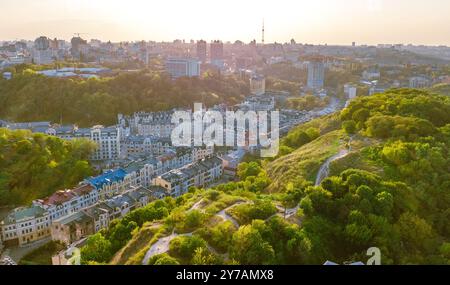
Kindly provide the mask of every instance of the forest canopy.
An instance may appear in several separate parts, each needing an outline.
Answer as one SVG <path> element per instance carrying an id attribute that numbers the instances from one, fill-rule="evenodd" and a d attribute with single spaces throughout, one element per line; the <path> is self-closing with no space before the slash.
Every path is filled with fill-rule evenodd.
<path id="1" fill-rule="evenodd" d="M 117 114 L 131 114 L 138 111 L 160 111 L 178 107 L 190 106 L 195 102 L 202 102 L 206 105 L 211 105 L 219 103 L 228 103 L 235 104 L 241 101 L 249 92 L 247 83 L 231 77 L 220 77 L 219 75 L 209 74 L 202 78 L 181 78 L 173 80 L 164 74 L 139 72 L 121 74 L 112 78 L 90 79 L 71 79 L 51 78 L 40 75 L 31 70 L 25 70 L 22 74 L 17 74 L 10 80 L 0 80 L 0 106 L 8 106 L 8 108 L 0 108 L 0 118 L 17 122 L 40 121 L 48 121 L 67 124 L 76 124 L 83 127 L 87 127 L 98 124 L 109 125 L 117 122 Z"/>
<path id="2" fill-rule="evenodd" d="M 25 205 L 35 199 L 43 198 L 59 190 L 67 189 L 76 185 L 85 178 L 90 176 L 94 173 L 88 159 L 96 146 L 93 142 L 84 139 L 67 141 L 54 137 L 41 134 L 33 134 L 28 131 L 12 131 L 0 128 L 0 205 Z"/>

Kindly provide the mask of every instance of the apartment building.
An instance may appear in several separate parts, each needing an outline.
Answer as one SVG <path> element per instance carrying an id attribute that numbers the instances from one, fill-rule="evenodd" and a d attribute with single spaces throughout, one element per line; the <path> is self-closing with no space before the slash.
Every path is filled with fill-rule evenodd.
<path id="1" fill-rule="evenodd" d="M 161 155 L 167 153 L 167 151 L 173 149 L 171 145 L 171 140 L 169 137 L 165 138 L 150 136 L 131 135 L 124 138 L 121 143 L 121 156 L 125 158 L 130 156 L 134 156 L 149 155 Z"/>
<path id="2" fill-rule="evenodd" d="M 213 157 L 189 165 L 182 168 L 170 171 L 154 179 L 152 184 L 165 188 L 172 197 L 177 197 L 186 193 L 190 187 L 204 187 L 218 180 L 223 175 L 223 163 L 221 159 L 217 157 Z"/>
<path id="3" fill-rule="evenodd" d="M 170 58 L 166 60 L 166 70 L 173 78 L 188 77 L 199 77 L 201 73 L 200 65 L 200 61 L 196 59 L 184 58 Z"/>
<path id="4" fill-rule="evenodd" d="M 2 239 L 5 246 L 23 246 L 45 238 L 50 236 L 50 232 L 51 220 L 48 212 L 37 206 L 33 206 L 28 208 L 18 208 L 13 211 L 0 223 L 1 229 Z"/>
<path id="5" fill-rule="evenodd" d="M 266 91 L 266 81 L 264 76 L 254 74 L 250 79 L 250 90 L 252 95 L 261 96 L 259 95 L 264 95 Z"/>
<path id="6" fill-rule="evenodd" d="M 106 127 L 99 125 L 92 128 L 87 128 L 77 129 L 74 133 L 74 138 L 85 138 L 94 141 L 98 146 L 98 147 L 92 156 L 91 159 L 95 161 L 110 160 L 118 159 L 120 155 L 120 128 L 116 127 Z"/>
<path id="7" fill-rule="evenodd" d="M 51 236 L 53 241 L 58 241 L 68 245 L 83 238 L 94 234 L 95 230 L 94 219 L 88 215 L 83 211 L 81 211 L 54 221 L 51 227 Z"/>
<path id="8" fill-rule="evenodd" d="M 430 87 L 432 84 L 432 80 L 426 76 L 416 76 L 409 78 L 409 87 L 412 88 L 417 88 L 417 89 Z"/>
<path id="9" fill-rule="evenodd" d="M 175 151 L 169 152 L 163 155 L 135 161 L 129 164 L 124 170 L 127 174 L 126 176 L 130 181 L 131 185 L 135 186 L 139 185 L 144 187 L 148 187 L 152 185 L 152 180 L 158 176 L 162 175 L 162 174 L 171 170 L 183 167 L 194 162 L 193 158 L 194 156 L 190 149 L 178 149 Z M 205 152 L 196 153 L 197 157 L 201 157 Z"/>
<path id="10" fill-rule="evenodd" d="M 110 170 L 99 176 L 90 178 L 84 181 L 84 183 L 90 185 L 95 188 L 98 193 L 98 200 L 104 200 L 120 194 L 124 192 L 132 186 L 132 179 L 124 169 L 117 169 L 115 170 Z"/>
<path id="11" fill-rule="evenodd" d="M 45 210 L 49 215 L 51 221 L 59 219 L 73 214 L 98 202 L 99 196 L 99 192 L 92 186 L 88 184 L 80 184 L 79 186 L 73 189 L 69 190 L 64 190 L 56 192 L 52 195 L 44 199 L 37 200 L 33 201 L 33 206 L 39 207 Z"/>
<path id="12" fill-rule="evenodd" d="M 17 129 L 29 130 L 35 133 L 43 133 L 64 139 L 69 140 L 77 138 L 84 138 L 93 141 L 97 144 L 97 150 L 91 155 L 91 160 L 95 161 L 110 160 L 114 160 L 119 158 L 121 150 L 120 131 L 120 127 L 106 127 L 99 125 L 92 128 L 79 128 L 75 126 L 60 126 L 54 125 L 52 126 L 50 122 L 30 122 L 26 123 L 9 123 L 5 126 L 12 130 L 19 130 Z"/>
<path id="13" fill-rule="evenodd" d="M 132 211 L 147 205 L 165 190 L 157 186 L 149 189 L 141 187 L 135 187 L 122 194 L 107 200 L 100 202 L 93 206 L 57 220 L 52 223 L 51 228 L 51 236 L 53 241 L 59 241 L 69 245 L 73 243 L 96 233 L 102 229 L 107 228 L 112 220 L 123 217 Z"/>

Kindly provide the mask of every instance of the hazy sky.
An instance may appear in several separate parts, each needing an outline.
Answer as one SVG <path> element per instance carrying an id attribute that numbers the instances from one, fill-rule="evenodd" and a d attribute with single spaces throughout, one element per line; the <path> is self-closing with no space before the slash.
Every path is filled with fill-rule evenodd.
<path id="1" fill-rule="evenodd" d="M 266 42 L 286 42 L 293 38 L 298 42 L 307 43 L 350 44 L 353 40 L 360 44 L 392 43 L 437 44 L 450 45 L 450 0 L 444 0 L 0 0 L 0 40 L 33 39 L 41 35 L 69 39 L 76 33 L 84 33 L 81 37 L 115 41 L 126 40 L 145 40 L 170 41 L 177 38 L 189 40 L 202 38 L 206 40 L 218 39 L 234 41 L 238 39 L 247 42 L 253 39 L 261 40 L 261 25 L 264 17 L 266 25 Z"/>

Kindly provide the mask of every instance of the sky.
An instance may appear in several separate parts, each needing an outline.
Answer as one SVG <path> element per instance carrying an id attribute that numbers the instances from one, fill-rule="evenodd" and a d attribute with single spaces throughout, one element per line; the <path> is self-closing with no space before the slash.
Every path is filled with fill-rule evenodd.
<path id="1" fill-rule="evenodd" d="M 42 36 L 69 40 L 76 33 L 80 33 L 82 38 L 118 41 L 148 40 L 161 41 L 171 41 L 175 39 L 197 39 L 231 41 L 240 40 L 247 42 L 255 39 L 260 43 L 263 18 L 265 23 L 265 34 L 266 42 L 287 42 L 293 38 L 300 43 L 323 44 L 340 44 L 349 45 L 353 41 L 359 44 L 393 43 L 437 45 L 450 45 L 450 0 L 444 0 L 219 0 L 13 0 L 0 0 L 0 40 L 33 39 Z"/>

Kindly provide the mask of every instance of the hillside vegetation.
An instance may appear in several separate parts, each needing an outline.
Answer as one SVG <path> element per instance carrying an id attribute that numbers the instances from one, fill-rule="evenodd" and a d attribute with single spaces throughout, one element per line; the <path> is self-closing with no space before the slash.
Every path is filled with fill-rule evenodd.
<path id="1" fill-rule="evenodd" d="M 39 198 L 43 198 L 59 190 L 65 189 L 76 185 L 85 178 L 93 174 L 93 170 L 88 161 L 89 156 L 96 147 L 94 143 L 86 140 L 77 140 L 67 141 L 54 137 L 41 134 L 33 134 L 28 131 L 12 131 L 0 128 L 0 206 L 5 205 L 25 205 L 35 199 Z"/>
<path id="2" fill-rule="evenodd" d="M 17 74 L 10 80 L 0 79 L 0 106 L 8 106 L 8 108 L 0 108 L 0 118 L 19 122 L 42 121 L 62 122 L 66 124 L 76 124 L 89 127 L 96 124 L 110 125 L 117 123 L 117 114 L 131 114 L 138 111 L 159 111 L 173 108 L 190 106 L 195 102 L 200 102 L 209 105 L 225 102 L 235 104 L 241 101 L 244 95 L 249 94 L 247 83 L 233 78 L 221 78 L 216 75 L 209 75 L 203 78 L 181 78 L 174 81 L 162 74 L 140 72 L 123 74 L 112 78 L 92 79 L 87 80 L 79 79 L 72 79 L 50 78 L 36 74 L 31 70 L 25 70 L 22 74 Z"/>
<path id="3" fill-rule="evenodd" d="M 83 252 L 84 263 L 145 264 L 155 265 L 168 264 L 323 264 L 327 259 L 342 263 L 350 261 L 368 261 L 367 250 L 377 246 L 382 252 L 382 264 L 450 264 L 450 98 L 417 90 L 401 89 L 368 97 L 358 97 L 342 112 L 310 122 L 293 130 L 282 142 L 282 151 L 279 157 L 270 161 L 255 161 L 243 163 L 238 169 L 239 181 L 221 185 L 208 190 L 194 188 L 187 194 L 176 199 L 170 198 L 154 202 L 145 208 L 132 213 L 108 229 L 90 238 Z M 325 160 L 342 150 L 347 150 L 344 155 L 330 164 L 330 175 L 314 187 L 318 169 Z"/>

